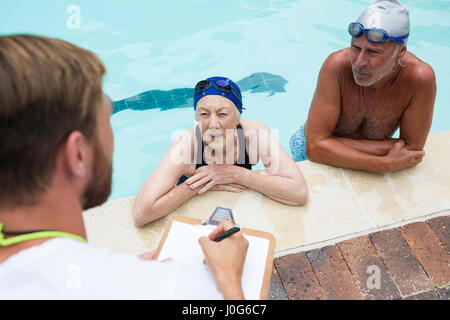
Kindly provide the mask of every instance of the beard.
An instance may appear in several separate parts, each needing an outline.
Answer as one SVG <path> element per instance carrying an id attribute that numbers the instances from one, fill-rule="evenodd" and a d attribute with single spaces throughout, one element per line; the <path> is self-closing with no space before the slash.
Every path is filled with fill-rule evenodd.
<path id="1" fill-rule="evenodd" d="M 82 204 L 83 210 L 91 209 L 104 203 L 108 198 L 111 192 L 112 178 L 112 161 L 107 158 L 97 138 L 94 136 L 93 143 L 94 155 L 92 172 L 92 176 L 87 185 L 82 197 Z"/>
<path id="2" fill-rule="evenodd" d="M 359 86 L 364 87 L 368 87 L 373 85 L 390 74 L 395 67 L 395 63 L 390 69 L 382 70 L 376 73 L 367 73 L 362 76 L 358 77 L 357 73 L 354 69 L 353 72 L 354 76 L 354 80 Z"/>

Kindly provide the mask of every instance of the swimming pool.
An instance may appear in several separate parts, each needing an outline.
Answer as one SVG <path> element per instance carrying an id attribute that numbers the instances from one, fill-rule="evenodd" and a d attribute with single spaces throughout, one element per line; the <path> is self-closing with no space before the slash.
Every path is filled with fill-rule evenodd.
<path id="1" fill-rule="evenodd" d="M 112 199 L 134 195 L 149 174 L 158 164 L 171 141 L 172 136 L 193 125 L 194 116 L 188 94 L 197 81 L 213 75 L 225 75 L 244 86 L 244 117 L 261 121 L 273 129 L 278 129 L 281 145 L 289 151 L 288 138 L 306 119 L 320 67 L 330 53 L 348 46 L 350 39 L 346 30 L 349 22 L 354 21 L 371 1 L 355 0 L 328 0 L 314 1 L 292 0 L 197 0 L 135 1 L 43 0 L 39 1 L 18 0 L 4 3 L 0 12 L 0 34 L 29 33 L 61 38 L 96 52 L 106 65 L 108 72 L 104 80 L 104 90 L 113 100 L 118 101 L 132 97 L 131 101 L 139 101 L 139 94 L 151 91 L 145 98 L 157 103 L 153 109 L 142 111 L 128 109 L 126 105 L 112 116 L 115 144 Z M 403 0 L 403 4 L 409 8 L 412 27 L 407 49 L 433 66 L 437 77 L 438 89 L 432 133 L 450 129 L 450 91 L 445 89 L 450 82 L 450 68 L 448 64 L 450 53 L 450 1 L 425 1 Z M 171 95 L 157 90 L 172 91 Z"/>

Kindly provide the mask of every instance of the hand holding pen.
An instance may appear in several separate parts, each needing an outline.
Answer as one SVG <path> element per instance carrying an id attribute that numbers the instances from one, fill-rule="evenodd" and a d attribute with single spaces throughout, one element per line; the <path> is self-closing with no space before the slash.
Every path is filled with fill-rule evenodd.
<path id="1" fill-rule="evenodd" d="M 199 242 L 205 255 L 205 261 L 215 278 L 219 290 L 224 294 L 224 298 L 231 298 L 231 294 L 236 299 L 243 299 L 241 285 L 241 281 L 245 259 L 249 243 L 243 236 L 243 234 L 232 222 L 227 220 L 222 223 L 206 237 L 200 237 Z"/>

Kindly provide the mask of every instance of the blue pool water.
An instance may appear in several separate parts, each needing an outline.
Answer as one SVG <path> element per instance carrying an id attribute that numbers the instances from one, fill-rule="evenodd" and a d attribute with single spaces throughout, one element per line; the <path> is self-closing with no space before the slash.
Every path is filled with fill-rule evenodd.
<path id="1" fill-rule="evenodd" d="M 16 1 L 3 1 L 0 12 L 0 34 L 29 33 L 61 38 L 96 52 L 106 65 L 108 72 L 104 80 L 104 90 L 115 101 L 122 101 L 122 108 L 111 117 L 115 138 L 114 166 L 112 199 L 134 195 L 151 171 L 155 169 L 171 141 L 172 136 L 193 125 L 194 115 L 187 95 L 198 80 L 214 75 L 224 75 L 244 85 L 244 117 L 261 121 L 273 129 L 278 129 L 280 142 L 287 151 L 289 138 L 306 119 L 320 67 L 330 53 L 348 46 L 350 39 L 346 30 L 349 22 L 354 21 L 371 1 L 363 0 L 327 0 L 315 1 L 293 0 L 193 0 L 189 1 L 171 0 L 160 1 L 64 0 Z M 438 89 L 432 133 L 450 129 L 450 90 L 446 89 L 450 82 L 450 1 L 433 1 L 402 0 L 403 4 L 409 8 L 412 27 L 407 49 L 433 66 L 437 77 Z M 143 111 L 129 109 L 125 101 L 139 102 L 138 106 L 153 100 L 152 109 Z"/>

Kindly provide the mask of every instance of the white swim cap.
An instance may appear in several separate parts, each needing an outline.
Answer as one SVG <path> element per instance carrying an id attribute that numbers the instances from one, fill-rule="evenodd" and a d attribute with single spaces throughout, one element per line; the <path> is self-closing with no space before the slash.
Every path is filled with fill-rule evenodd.
<path id="1" fill-rule="evenodd" d="M 361 23 L 366 29 L 374 28 L 383 29 L 388 32 L 392 36 L 403 36 L 409 33 L 410 29 L 409 10 L 396 0 L 376 0 L 370 4 L 366 10 L 361 15 L 358 19 L 357 22 Z"/>

